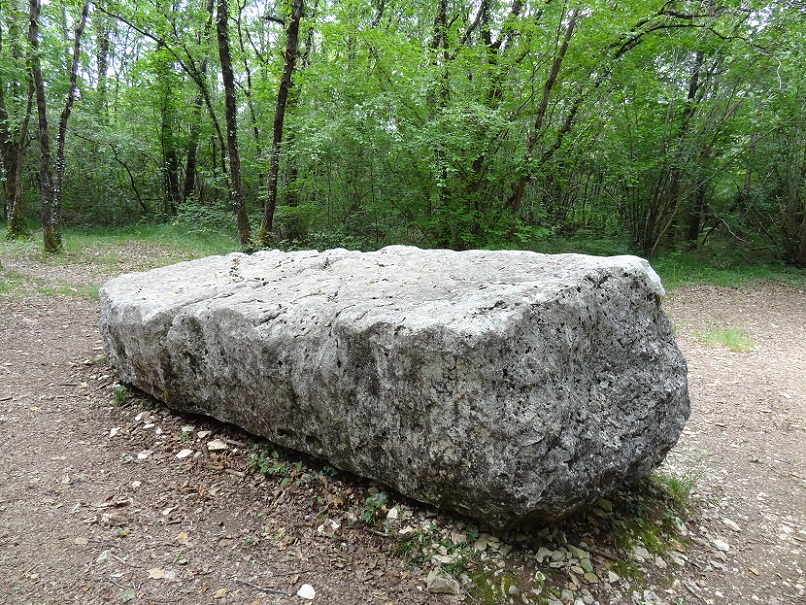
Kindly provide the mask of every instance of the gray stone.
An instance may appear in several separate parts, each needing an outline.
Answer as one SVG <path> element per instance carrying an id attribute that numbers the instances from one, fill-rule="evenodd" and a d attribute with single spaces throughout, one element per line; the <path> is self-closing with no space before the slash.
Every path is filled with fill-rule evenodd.
<path id="1" fill-rule="evenodd" d="M 431 571 L 427 577 L 427 587 L 428 591 L 434 594 L 446 594 L 457 595 L 461 592 L 461 588 L 457 580 L 438 568 Z"/>
<path id="2" fill-rule="evenodd" d="M 477 517 L 498 528 L 526 520 L 553 521 L 591 504 L 631 480 L 650 473 L 677 441 L 689 412 L 685 364 L 660 305 L 663 288 L 647 262 L 635 257 L 550 256 L 518 251 L 427 251 L 396 245 L 371 254 L 341 250 L 286 253 L 272 251 L 207 258 L 112 279 L 101 289 L 101 332 L 107 355 L 122 381 L 148 392 L 175 409 L 214 416 L 285 446 L 326 458 L 335 466 L 387 483 L 407 496 Z"/>

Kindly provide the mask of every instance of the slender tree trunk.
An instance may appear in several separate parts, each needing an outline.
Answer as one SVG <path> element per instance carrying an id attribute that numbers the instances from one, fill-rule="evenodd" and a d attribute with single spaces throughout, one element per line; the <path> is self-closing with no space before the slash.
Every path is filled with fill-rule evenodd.
<path id="1" fill-rule="evenodd" d="M 289 94 L 292 84 L 292 76 L 296 61 L 299 29 L 304 7 L 304 0 L 293 0 L 291 16 L 288 27 L 286 44 L 285 63 L 278 94 L 273 123 L 273 133 L 268 180 L 268 193 L 266 202 L 264 206 L 264 215 L 260 229 L 259 242 L 261 246 L 267 247 L 270 243 L 270 237 L 273 227 L 273 218 L 276 206 L 280 155 L 280 146 L 282 141 L 285 112 Z"/>
<path id="2" fill-rule="evenodd" d="M 99 117 L 105 120 L 108 103 L 107 79 L 108 65 L 108 60 L 110 48 L 110 31 L 109 24 L 110 20 L 107 14 L 96 11 L 93 15 L 93 21 L 96 37 L 96 49 L 95 49 L 97 68 L 96 103 L 96 111 Z"/>
<path id="3" fill-rule="evenodd" d="M 225 116 L 227 129 L 226 140 L 230 171 L 230 198 L 236 218 L 238 235 L 241 246 L 247 248 L 251 246 L 250 228 L 244 202 L 240 166 L 240 160 L 237 137 L 237 108 L 235 94 L 235 81 L 232 66 L 228 34 L 228 13 L 227 0 L 217 0 L 217 38 L 225 95 Z"/>
<path id="4" fill-rule="evenodd" d="M 161 170 L 163 183 L 162 214 L 164 219 L 169 219 L 177 215 L 180 198 L 179 183 L 179 158 L 174 133 L 176 114 L 174 95 L 174 83 L 177 81 L 173 72 L 173 61 L 164 41 L 158 40 L 156 50 L 156 89 L 161 98 L 160 115 L 160 139 L 162 154 Z M 162 0 L 157 0 L 156 5 L 157 12 L 161 14 L 166 21 L 170 22 L 173 8 L 170 4 L 166 6 Z"/>
<path id="5" fill-rule="evenodd" d="M 5 175 L 4 189 L 7 219 L 7 225 L 6 240 L 12 240 L 28 238 L 29 231 L 22 213 L 21 179 L 24 139 L 18 140 L 4 144 L 3 157 L 3 164 Z M 20 134 L 26 137 L 28 128 L 22 128 Z M 32 111 L 32 101 L 29 97 L 28 114 Z"/>
<path id="6" fill-rule="evenodd" d="M 61 247 L 60 229 L 61 225 L 61 210 L 63 198 L 63 185 L 66 165 L 65 156 L 65 146 L 68 121 L 72 112 L 77 90 L 77 80 L 80 56 L 81 37 L 85 29 L 89 11 L 90 3 L 86 2 L 83 7 L 79 22 L 76 28 L 73 42 L 69 89 L 63 110 L 60 116 L 57 138 L 55 173 L 53 185 L 52 206 L 52 219 L 58 239 L 59 245 Z"/>
<path id="7" fill-rule="evenodd" d="M 60 251 L 62 246 L 58 223 L 54 219 L 53 202 L 53 189 L 52 174 L 50 165 L 51 155 L 47 117 L 46 96 L 39 55 L 39 19 L 41 7 L 40 0 L 29 0 L 29 29 L 28 38 L 31 49 L 29 65 L 34 84 L 38 119 L 38 134 L 40 150 L 39 177 L 41 200 L 41 214 L 44 248 L 46 252 L 55 253 Z"/>
<path id="8" fill-rule="evenodd" d="M 7 221 L 6 240 L 22 239 L 28 236 L 28 229 L 22 214 L 21 197 L 21 183 L 22 161 L 27 141 L 27 132 L 31 114 L 34 89 L 29 77 L 26 81 L 0 82 L 0 160 L 2 164 L 4 176 L 3 184 L 5 196 L 4 214 Z M 11 48 L 11 56 L 18 61 L 22 59 L 23 49 L 20 19 L 11 18 L 5 23 L 7 30 L 0 29 L 0 51 L 7 40 Z M 19 96 L 23 85 L 27 86 L 27 100 L 22 118 L 19 122 L 13 119 L 6 104 L 6 93 L 10 94 L 13 99 Z M 17 8 L 13 3 L 10 7 L 12 12 Z M 0 3 L 0 10 L 9 8 Z"/>
<path id="9" fill-rule="evenodd" d="M 528 165 L 533 157 L 537 143 L 541 137 L 548 108 L 549 99 L 557 79 L 566 53 L 575 28 L 578 15 L 578 9 L 573 9 L 570 15 L 562 42 L 553 61 L 549 75 L 544 85 L 542 97 L 536 115 L 532 133 L 527 142 L 527 152 L 523 163 Z M 510 205 L 513 212 L 517 214 L 520 210 L 525 192 L 526 187 L 531 180 L 532 176 L 531 170 L 525 168 L 524 173 L 517 182 L 510 198 Z"/>
<path id="10" fill-rule="evenodd" d="M 194 99 L 186 159 L 185 174 L 182 197 L 183 201 L 189 199 L 193 194 L 196 179 L 198 146 L 199 142 L 201 113 L 205 98 L 200 90 Z M 198 40 L 200 45 L 208 40 L 214 14 L 214 0 L 207 0 L 206 10 L 208 17 L 205 27 Z M 199 77 L 202 81 L 206 81 L 207 71 L 207 58 L 205 54 L 200 61 L 199 68 Z"/>
<path id="11" fill-rule="evenodd" d="M 170 61 L 161 58 L 158 70 L 158 77 L 160 92 L 163 100 L 160 113 L 161 144 L 163 155 L 162 167 L 164 192 L 163 215 L 167 218 L 176 216 L 180 200 L 179 179 L 179 158 L 174 135 L 175 110 L 170 75 L 171 68 Z M 162 49 L 158 44 L 157 53 Z"/>

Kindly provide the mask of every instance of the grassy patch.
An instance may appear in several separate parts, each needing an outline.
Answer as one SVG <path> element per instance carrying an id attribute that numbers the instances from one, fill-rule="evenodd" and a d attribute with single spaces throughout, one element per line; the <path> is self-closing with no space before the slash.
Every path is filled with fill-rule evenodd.
<path id="1" fill-rule="evenodd" d="M 743 327 L 718 327 L 714 326 L 702 331 L 695 332 L 694 335 L 700 342 L 709 346 L 718 346 L 726 348 L 734 352 L 748 352 L 753 350 L 755 343 L 752 338 Z"/>
<path id="2" fill-rule="evenodd" d="M 23 283 L 23 279 L 20 274 L 12 270 L 3 269 L 0 265 L 0 295 L 12 293 Z"/>
<path id="3" fill-rule="evenodd" d="M 806 286 L 806 270 L 788 267 L 783 264 L 751 263 L 741 259 L 715 258 L 696 253 L 686 252 L 674 252 L 652 259 L 652 266 L 661 277 L 664 285 L 668 290 L 683 286 L 703 284 L 735 288 L 762 281 L 784 283 L 798 287 Z"/>
<path id="4" fill-rule="evenodd" d="M 59 295 L 98 300 L 99 294 L 99 286 L 95 284 L 86 285 L 82 284 L 62 284 L 60 285 L 42 285 L 37 287 L 37 291 L 41 294 L 48 295 Z"/>
<path id="5" fill-rule="evenodd" d="M 130 266 L 133 262 L 146 268 L 155 267 L 191 259 L 212 255 L 229 253 L 238 249 L 237 243 L 234 238 L 214 233 L 185 233 L 175 226 L 167 224 L 158 225 L 138 225 L 122 229 L 89 231 L 69 230 L 64 233 L 65 249 L 63 256 L 65 262 L 73 261 L 89 263 L 108 268 L 113 271 Z"/>

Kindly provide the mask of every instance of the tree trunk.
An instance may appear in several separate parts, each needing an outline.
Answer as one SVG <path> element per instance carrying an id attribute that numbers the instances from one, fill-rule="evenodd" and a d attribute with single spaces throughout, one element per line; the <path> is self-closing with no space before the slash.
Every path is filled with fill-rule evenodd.
<path id="1" fill-rule="evenodd" d="M 7 225 L 6 240 L 12 240 L 25 239 L 30 234 L 22 214 L 21 181 L 23 150 L 27 133 L 27 128 L 23 127 L 20 132 L 21 138 L 3 144 L 3 166 L 5 174 L 4 188 L 7 219 Z M 29 96 L 28 111 L 29 116 L 32 110 L 32 98 Z M 29 122 L 27 115 L 25 122 Z"/>
<path id="2" fill-rule="evenodd" d="M 553 61 L 549 75 L 544 85 L 542 97 L 538 108 L 532 133 L 527 142 L 527 151 L 524 160 L 524 172 L 515 185 L 509 201 L 512 211 L 516 214 L 520 212 L 526 187 L 531 180 L 532 174 L 528 166 L 533 157 L 536 145 L 541 136 L 551 93 L 556 82 L 566 53 L 575 28 L 578 15 L 578 9 L 574 9 L 570 14 L 569 19 L 562 42 Z"/>
<path id="3" fill-rule="evenodd" d="M 194 99 L 186 159 L 185 176 L 182 199 L 187 200 L 192 196 L 195 187 L 198 145 L 199 141 L 201 112 L 204 101 L 204 96 L 200 90 Z M 208 17 L 205 27 L 198 40 L 200 45 L 208 39 L 214 13 L 214 0 L 207 0 L 206 10 Z M 206 80 L 207 70 L 207 58 L 205 54 L 200 61 L 199 68 L 199 76 L 202 81 Z"/>
<path id="4" fill-rule="evenodd" d="M 33 105 L 33 84 L 30 83 L 28 91 L 26 109 L 19 126 L 12 126 L 5 101 L 4 87 L 0 85 L 0 157 L 5 175 L 4 187 L 7 223 L 6 240 L 14 240 L 26 238 L 29 232 L 22 214 L 21 182 L 22 164 L 24 149 L 27 143 L 27 132 Z"/>
<path id="5" fill-rule="evenodd" d="M 179 159 L 173 130 L 175 118 L 174 102 L 172 96 L 173 87 L 170 78 L 171 62 L 164 59 L 159 59 L 160 63 L 158 70 L 158 79 L 162 102 L 160 110 L 160 135 L 163 159 L 162 165 L 164 194 L 162 213 L 166 219 L 177 215 L 180 200 L 179 181 Z M 159 44 L 156 52 L 160 53 L 161 48 Z"/>
<path id="6" fill-rule="evenodd" d="M 110 18 L 105 14 L 99 11 L 95 11 L 93 15 L 93 24 L 95 29 L 96 39 L 96 57 L 97 69 L 96 102 L 96 111 L 99 117 L 105 119 L 108 102 L 107 80 L 108 64 L 108 60 L 110 48 L 109 28 Z"/>
<path id="7" fill-rule="evenodd" d="M 83 7 L 79 22 L 76 28 L 73 42 L 69 89 L 63 110 L 60 117 L 57 139 L 55 174 L 52 193 L 52 218 L 58 235 L 61 225 L 61 212 L 64 176 L 66 167 L 65 154 L 65 146 L 68 121 L 72 112 L 77 90 L 77 80 L 80 56 L 81 37 L 85 28 L 91 3 L 87 2 Z M 59 233 L 58 237 L 59 246 L 61 247 L 61 238 Z"/>
<path id="8" fill-rule="evenodd" d="M 292 84 L 292 76 L 296 61 L 299 29 L 304 7 L 304 0 L 293 0 L 291 16 L 288 27 L 286 44 L 285 63 L 278 93 L 273 123 L 273 133 L 268 180 L 268 191 L 267 198 L 264 208 L 264 215 L 260 229 L 259 240 L 260 245 L 266 247 L 270 245 L 270 237 L 273 227 L 273 218 L 276 206 L 280 155 L 280 146 L 282 141 L 285 112 L 289 94 Z"/>
<path id="9" fill-rule="evenodd" d="M 39 0 L 29 0 L 29 29 L 28 38 L 31 49 L 29 64 L 34 84 L 38 117 L 38 134 L 40 150 L 39 177 L 41 204 L 41 214 L 44 248 L 46 252 L 55 253 L 60 251 L 62 247 L 59 225 L 54 219 L 53 204 L 53 186 L 50 162 L 51 154 L 47 118 L 47 112 L 45 91 L 39 56 L 39 20 L 41 5 Z"/>
<path id="10" fill-rule="evenodd" d="M 242 247 L 247 248 L 251 246 L 250 228 L 244 204 L 240 165 L 240 160 L 237 137 L 237 108 L 235 94 L 235 82 L 231 59 L 228 35 L 228 11 L 227 0 L 217 0 L 217 15 L 216 24 L 218 47 L 225 93 L 225 116 L 227 128 L 226 140 L 230 171 L 230 198 L 236 218 L 239 241 Z"/>

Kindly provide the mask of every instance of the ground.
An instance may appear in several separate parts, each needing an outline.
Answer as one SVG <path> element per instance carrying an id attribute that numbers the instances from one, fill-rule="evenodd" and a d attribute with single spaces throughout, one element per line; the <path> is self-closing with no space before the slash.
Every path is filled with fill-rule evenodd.
<path id="1" fill-rule="evenodd" d="M 312 587 L 314 603 L 663 603 L 806 604 L 806 297 L 802 288 L 766 282 L 735 288 L 693 286 L 677 288 L 663 301 L 688 362 L 692 414 L 682 438 L 658 476 L 667 489 L 631 488 L 598 505 L 591 513 L 553 527 L 494 536 L 468 520 L 409 501 L 383 487 L 264 443 L 256 446 L 250 436 L 212 420 L 173 413 L 117 385 L 99 342 L 96 285 L 112 274 L 165 262 L 160 252 L 128 242 L 108 250 L 44 258 L 32 247 L 1 245 L 0 286 L 0 603 L 27 605 L 73 603 L 261 604 L 303 602 Z M 429 572 L 440 564 L 460 579 L 459 595 L 432 594 L 425 583 Z"/>

